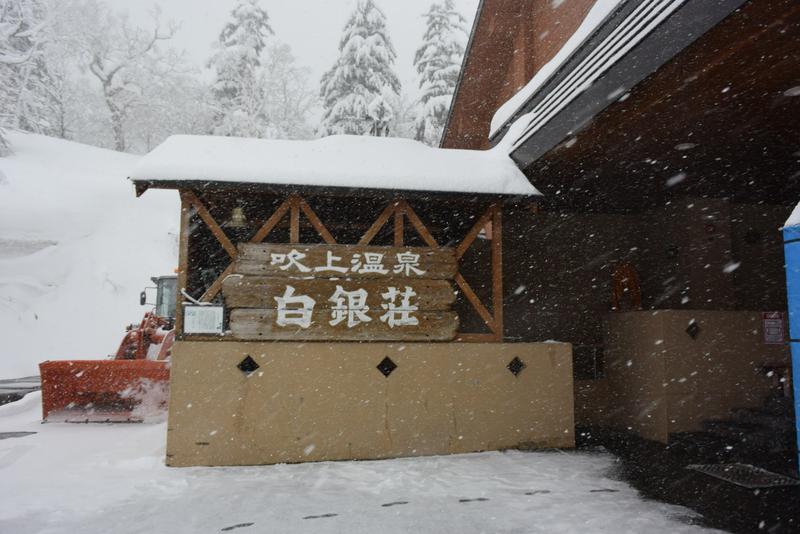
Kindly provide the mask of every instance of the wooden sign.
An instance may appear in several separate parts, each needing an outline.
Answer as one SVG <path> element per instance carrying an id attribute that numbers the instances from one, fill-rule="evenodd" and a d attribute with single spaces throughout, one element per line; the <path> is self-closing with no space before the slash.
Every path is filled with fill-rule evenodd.
<path id="1" fill-rule="evenodd" d="M 331 308 L 336 302 L 330 298 L 338 286 L 349 294 L 364 288 L 367 294 L 366 305 L 373 309 L 380 309 L 383 302 L 382 293 L 387 292 L 387 287 L 399 284 L 402 288 L 411 287 L 415 294 L 416 305 L 421 309 L 443 311 L 449 310 L 455 300 L 455 293 L 450 283 L 446 280 L 381 281 L 372 279 L 338 281 L 325 279 L 289 280 L 277 277 L 241 276 L 233 275 L 226 278 L 223 284 L 223 291 L 227 308 L 253 308 L 270 309 L 277 308 L 279 300 L 284 294 L 288 283 L 295 289 L 295 293 L 309 296 L 316 302 L 316 308 Z"/>
<path id="2" fill-rule="evenodd" d="M 279 310 L 261 310 L 239 309 L 231 312 L 231 331 L 235 338 L 246 340 L 318 340 L 365 341 L 389 340 L 428 341 L 449 340 L 455 337 L 459 324 L 457 314 L 451 311 L 445 312 L 415 312 L 413 316 L 417 323 L 412 325 L 390 327 L 388 322 L 382 321 L 377 317 L 370 317 L 370 322 L 360 323 L 352 326 L 345 320 L 332 325 L 331 310 L 312 310 L 307 328 L 294 325 L 280 326 L 278 319 Z M 367 311 L 364 316 L 369 316 Z"/>
<path id="3" fill-rule="evenodd" d="M 392 247 L 345 245 L 308 245 L 254 244 L 239 244 L 239 252 L 234 273 L 246 275 L 318 277 L 326 278 L 345 277 L 372 278 L 453 279 L 457 271 L 457 264 L 454 248 Z"/>
<path id="4" fill-rule="evenodd" d="M 223 293 L 227 307 L 231 309 L 230 328 L 235 338 L 248 340 L 271 339 L 322 340 L 449 340 L 455 337 L 458 326 L 458 315 L 450 310 L 456 297 L 449 280 L 455 276 L 457 265 L 453 249 L 326 245 L 241 244 L 234 272 L 223 282 Z"/>

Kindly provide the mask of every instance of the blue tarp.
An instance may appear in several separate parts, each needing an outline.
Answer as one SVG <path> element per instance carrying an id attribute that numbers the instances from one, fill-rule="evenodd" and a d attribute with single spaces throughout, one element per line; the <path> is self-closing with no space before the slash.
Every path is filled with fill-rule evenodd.
<path id="1" fill-rule="evenodd" d="M 787 296 L 790 340 L 792 359 L 792 375 L 795 410 L 795 422 L 798 450 L 800 452 L 800 225 L 783 228 L 785 259 L 785 265 L 787 284 Z M 797 463 L 800 467 L 800 456 Z"/>

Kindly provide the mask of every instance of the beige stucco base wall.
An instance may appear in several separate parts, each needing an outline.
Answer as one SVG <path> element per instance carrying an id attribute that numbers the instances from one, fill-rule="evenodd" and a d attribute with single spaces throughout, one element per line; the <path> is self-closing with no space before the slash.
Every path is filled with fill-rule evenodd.
<path id="1" fill-rule="evenodd" d="M 776 378 L 767 377 L 765 366 L 789 365 L 789 351 L 786 344 L 765 344 L 761 312 L 742 311 L 660 310 L 611 314 L 605 319 L 605 379 L 580 384 L 576 394 L 580 424 L 590 424 L 613 427 L 634 432 L 647 439 L 668 442 L 671 433 L 702 431 L 704 421 L 731 418 L 733 408 L 755 408 L 763 406 L 766 398 L 780 386 Z M 692 319 L 701 327 L 695 339 L 687 334 L 686 329 Z"/>
<path id="2" fill-rule="evenodd" d="M 217 465 L 247 465 L 330 460 L 367 459 L 468 452 L 524 446 L 540 447 L 570 447 L 574 445 L 571 345 L 566 344 L 376 343 L 178 342 L 173 347 L 166 463 L 171 466 Z M 261 367 L 247 377 L 236 365 L 249 354 Z M 388 355 L 398 367 L 387 379 L 375 367 Z M 516 356 L 528 366 L 516 377 L 505 367 Z"/>

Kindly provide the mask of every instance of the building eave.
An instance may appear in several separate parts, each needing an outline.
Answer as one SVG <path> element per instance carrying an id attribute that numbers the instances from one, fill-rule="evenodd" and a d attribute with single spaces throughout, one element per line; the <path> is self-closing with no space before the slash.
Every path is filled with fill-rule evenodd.
<path id="1" fill-rule="evenodd" d="M 594 33 L 551 78 L 518 109 L 490 140 L 494 146 L 502 140 L 509 149 L 509 154 L 522 170 L 579 130 L 601 112 L 737 9 L 748 0 L 686 0 L 638 40 L 632 48 L 614 60 L 608 68 L 585 89 L 578 91 L 573 90 L 572 99 L 568 101 L 570 84 L 580 87 L 578 74 L 587 72 L 593 61 L 597 62 L 599 47 L 609 47 L 625 37 L 620 29 L 638 9 L 669 7 L 670 3 L 657 0 L 639 0 L 625 3 L 597 29 Z M 529 124 L 512 132 L 516 139 L 503 139 L 512 124 L 539 106 L 540 111 L 545 104 L 551 106 L 548 110 L 550 114 L 533 127 Z"/>

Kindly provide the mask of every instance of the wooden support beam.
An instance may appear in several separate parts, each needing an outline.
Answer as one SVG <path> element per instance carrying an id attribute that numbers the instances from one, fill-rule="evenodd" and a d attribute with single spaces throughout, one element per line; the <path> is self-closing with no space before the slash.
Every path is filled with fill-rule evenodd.
<path id="1" fill-rule="evenodd" d="M 250 241 L 256 243 L 262 242 L 274 228 L 283 218 L 290 208 L 289 200 L 283 202 L 254 235 Z"/>
<path id="2" fill-rule="evenodd" d="M 294 238 L 289 240 L 296 244 L 299 240 L 299 213 L 301 209 L 311 223 L 327 243 L 336 244 L 335 240 L 316 214 L 305 202 L 301 197 L 294 195 L 283 202 L 254 235 L 250 240 L 251 243 L 260 243 L 284 217 L 290 211 L 290 234 L 294 233 Z M 222 288 L 225 278 L 234 272 L 235 262 L 238 257 L 238 249 L 236 255 L 232 257 L 231 263 L 205 292 L 200 300 L 204 302 L 210 302 L 218 295 Z"/>
<path id="3" fill-rule="evenodd" d="M 199 300 L 202 302 L 211 302 L 217 295 L 221 291 L 225 278 L 231 274 L 232 274 L 235 268 L 235 261 L 234 259 L 209 287 Z"/>
<path id="4" fill-rule="evenodd" d="M 469 284 L 459 272 L 454 279 L 457 285 L 461 290 L 466 298 L 472 305 L 481 317 L 487 326 L 494 332 L 494 318 L 490 311 L 485 307 Z"/>
<path id="5" fill-rule="evenodd" d="M 422 239 L 431 247 L 439 247 L 438 243 L 418 216 L 413 209 L 405 200 L 401 200 L 399 206 L 404 212 L 407 217 Z"/>
<path id="6" fill-rule="evenodd" d="M 492 304 L 494 315 L 494 325 L 493 330 L 498 342 L 503 340 L 503 275 L 502 252 L 502 204 L 497 203 L 491 208 L 492 214 L 492 239 L 491 243 L 492 263 Z"/>
<path id="7" fill-rule="evenodd" d="M 264 240 L 272 230 L 280 221 L 291 208 L 291 198 L 283 202 L 261 227 L 253 236 L 250 241 L 252 243 L 259 243 Z M 204 293 L 200 299 L 201 302 L 209 302 L 213 300 L 221 290 L 224 281 L 226 277 L 233 273 L 235 266 L 235 262 L 238 257 L 238 249 L 236 256 L 233 256 L 231 262 L 228 266 Z"/>
<path id="8" fill-rule="evenodd" d="M 336 244 L 336 241 L 332 235 L 325 226 L 314 211 L 310 207 L 305 200 L 301 199 L 299 205 L 302 211 L 315 229 L 327 244 Z"/>
<path id="9" fill-rule="evenodd" d="M 182 303 L 184 298 L 181 291 L 186 289 L 187 284 L 188 272 L 189 237 L 189 228 L 191 217 L 191 205 L 183 195 L 181 195 L 181 205 L 179 235 L 179 253 L 177 277 L 177 289 L 175 297 L 177 302 L 176 307 L 175 332 L 179 334 L 183 332 L 184 315 L 184 311 Z"/>
<path id="10" fill-rule="evenodd" d="M 394 213 L 394 247 L 402 247 L 404 243 L 404 212 L 401 208 L 397 208 Z"/>
<path id="11" fill-rule="evenodd" d="M 194 207 L 200 217 L 231 258 L 234 260 L 237 254 L 236 248 L 230 241 L 225 233 L 206 208 L 193 192 L 189 191 L 183 191 L 180 196 Z"/>
<path id="12" fill-rule="evenodd" d="M 461 259 L 477 237 L 481 231 L 491 219 L 493 215 L 493 213 L 491 206 L 478 220 L 473 226 L 462 241 L 456 248 L 456 255 L 457 259 Z"/>
<path id="13" fill-rule="evenodd" d="M 289 197 L 290 211 L 290 243 L 294 244 L 299 243 L 300 237 L 300 198 L 296 194 Z"/>
<path id="14" fill-rule="evenodd" d="M 380 231 L 395 211 L 400 201 L 394 201 L 384 209 L 372 225 L 357 243 L 360 245 L 368 245 Z"/>

